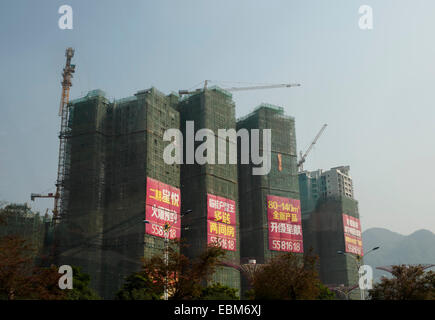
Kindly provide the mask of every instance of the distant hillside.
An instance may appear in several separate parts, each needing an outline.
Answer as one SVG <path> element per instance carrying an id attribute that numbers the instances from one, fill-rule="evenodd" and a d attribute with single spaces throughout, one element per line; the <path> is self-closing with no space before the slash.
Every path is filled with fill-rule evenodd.
<path id="1" fill-rule="evenodd" d="M 380 249 L 371 253 L 364 258 L 364 263 L 373 267 L 375 280 L 377 280 L 384 275 L 388 277 L 389 273 L 379 270 L 374 269 L 379 266 L 383 266 L 401 264 L 424 264 L 431 263 L 435 264 L 435 235 L 430 231 L 422 229 L 415 232 L 410 235 L 406 236 L 393 232 L 387 229 L 379 228 L 371 228 L 362 233 L 363 240 L 364 253 L 376 246 L 380 246 Z"/>

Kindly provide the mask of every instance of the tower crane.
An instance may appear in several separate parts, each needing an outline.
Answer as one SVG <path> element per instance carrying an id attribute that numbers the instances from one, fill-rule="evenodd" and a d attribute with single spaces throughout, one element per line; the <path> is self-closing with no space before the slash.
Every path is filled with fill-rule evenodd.
<path id="1" fill-rule="evenodd" d="M 316 143 L 319 138 L 322 134 L 325 129 L 326 129 L 327 125 L 328 124 L 324 124 L 312 142 L 304 154 L 303 155 L 301 150 L 300 155 L 300 159 L 298 163 L 297 164 L 299 171 L 303 171 L 303 163 L 305 162 L 306 158 Z"/>
<path id="2" fill-rule="evenodd" d="M 302 85 L 300 84 L 297 83 L 293 84 L 279 84 L 263 85 L 251 86 L 239 87 L 235 87 L 223 88 L 224 90 L 233 92 L 236 91 L 256 90 L 261 89 L 283 88 L 285 88 L 298 87 Z M 179 90 L 179 94 L 180 96 L 190 94 L 197 93 L 201 91 L 201 89 L 197 89 L 193 91 L 185 90 Z M 207 85 L 210 80 L 205 80 L 204 83 L 204 90 L 207 89 Z"/>
<path id="3" fill-rule="evenodd" d="M 56 193 L 40 194 L 31 193 L 31 200 L 33 201 L 37 198 L 54 198 L 53 219 L 55 223 L 60 217 L 62 195 L 64 192 L 64 179 L 66 172 L 66 153 L 68 133 L 68 125 L 69 111 L 68 107 L 70 87 L 72 86 L 71 80 L 75 71 L 75 65 L 70 63 L 74 55 L 74 48 L 67 48 L 65 53 L 66 59 L 66 63 L 62 74 L 63 78 L 61 83 L 62 85 L 62 92 L 59 110 L 59 115 L 61 118 L 61 123 L 59 137 L 60 142 L 59 147 L 57 180 L 56 181 Z"/>

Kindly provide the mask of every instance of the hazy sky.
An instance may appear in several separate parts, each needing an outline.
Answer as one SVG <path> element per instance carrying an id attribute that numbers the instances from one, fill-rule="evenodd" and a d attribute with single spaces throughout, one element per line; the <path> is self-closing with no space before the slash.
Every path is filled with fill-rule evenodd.
<path id="1" fill-rule="evenodd" d="M 76 51 L 73 61 L 77 66 L 71 94 L 74 99 L 92 89 L 101 88 L 111 97 L 122 98 L 153 85 L 165 93 L 190 88 L 204 79 L 224 81 L 259 83 L 301 82 L 301 88 L 248 91 L 234 94 L 238 117 L 246 114 L 263 101 L 283 106 L 287 114 L 295 116 L 298 150 L 305 150 L 322 125 L 327 122 L 328 127 L 307 160 L 305 169 L 312 170 L 350 164 L 363 229 L 381 227 L 406 234 L 422 228 L 435 231 L 434 187 L 435 175 L 435 88 L 435 0 L 391 0 L 219 1 L 106 1 L 10 1 L 2 0 L 0 4 L 0 199 L 12 202 L 28 202 L 36 209 L 43 211 L 52 205 L 52 200 L 30 201 L 30 193 L 54 191 L 57 166 L 59 118 L 57 114 L 61 90 L 60 82 L 65 48 L 72 45 Z M 363 4 L 372 5 L 374 17 L 374 30 L 364 31 L 358 28 L 359 8 Z M 73 30 L 59 30 L 58 25 L 58 9 L 64 3 L 73 7 Z"/>

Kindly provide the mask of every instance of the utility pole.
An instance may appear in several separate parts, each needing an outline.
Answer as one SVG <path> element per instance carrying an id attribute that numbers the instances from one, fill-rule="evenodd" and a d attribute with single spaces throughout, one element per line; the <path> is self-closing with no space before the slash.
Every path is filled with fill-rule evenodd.
<path id="1" fill-rule="evenodd" d="M 362 259 L 362 256 L 358 255 L 355 256 L 355 255 L 345 252 L 341 251 L 337 251 L 338 254 L 343 254 L 343 255 L 352 257 L 355 261 L 357 266 L 357 270 L 358 278 L 357 277 L 358 281 L 360 277 L 360 269 L 362 265 L 361 263 Z M 360 294 L 361 300 L 365 300 L 365 294 L 364 289 L 361 289 L 360 287 Z M 372 249 L 365 253 L 365 256 L 374 251 L 379 249 L 380 247 L 378 246 L 373 248 Z"/>
<path id="2" fill-rule="evenodd" d="M 169 276 L 168 272 L 169 264 L 169 239 L 170 233 L 169 233 L 172 227 L 176 224 L 178 220 L 176 220 L 171 224 L 167 221 L 163 227 L 164 235 L 164 260 L 166 271 L 165 269 L 164 290 L 164 300 L 168 300 L 169 293 L 168 290 L 168 280 Z M 185 214 L 180 215 L 180 219 L 186 215 L 192 212 L 190 209 L 183 213 Z M 147 220 L 144 220 L 144 223 L 151 223 Z M 188 230 L 188 227 L 185 227 L 184 230 Z"/>
<path id="3" fill-rule="evenodd" d="M 167 222 L 164 226 L 164 231 L 165 239 L 164 241 L 165 245 L 164 256 L 164 260 L 166 268 L 165 272 L 164 291 L 164 300 L 168 300 L 168 277 L 169 257 L 169 235 L 170 229 L 173 225 L 175 222 L 171 225 L 170 226 Z"/>

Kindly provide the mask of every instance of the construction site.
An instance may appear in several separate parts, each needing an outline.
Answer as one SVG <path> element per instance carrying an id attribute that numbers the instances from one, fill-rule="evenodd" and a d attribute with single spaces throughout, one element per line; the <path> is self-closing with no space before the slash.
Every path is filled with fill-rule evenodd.
<path id="1" fill-rule="evenodd" d="M 52 222 L 54 238 L 49 244 L 53 263 L 79 266 L 92 277 L 91 286 L 105 299 L 112 299 L 128 275 L 141 269 L 142 259 L 167 252 L 170 239 L 183 239 L 187 245 L 181 248 L 182 254 L 195 259 L 209 244 L 218 243 L 226 252 L 225 261 L 214 274 L 212 281 L 235 288 L 242 299 L 249 288 L 249 269 L 256 265 L 267 264 L 270 259 L 281 252 L 293 252 L 301 256 L 312 248 L 320 258 L 319 274 L 323 283 L 333 286 L 358 284 L 353 259 L 336 253 L 346 247 L 343 229 L 342 213 L 359 219 L 357 201 L 344 195 L 335 195 L 314 191 L 307 179 L 307 171 L 303 171 L 303 163 L 326 127 L 322 128 L 305 153 L 298 158 L 295 119 L 285 114 L 283 107 L 264 103 L 242 118 L 236 119 L 236 106 L 232 96 L 232 91 L 299 87 L 299 83 L 229 88 L 209 87 L 206 80 L 202 88 L 193 91 L 181 90 L 177 93 L 165 94 L 153 87 L 139 91 L 128 98 L 109 100 L 103 90 L 93 90 L 81 98 L 70 101 L 69 94 L 75 67 L 71 62 L 75 51 L 68 47 L 63 75 L 60 111 L 60 139 L 58 171 L 55 194 L 32 194 L 32 200 L 41 197 L 54 199 Z M 180 130 L 184 137 L 183 145 L 187 145 L 186 124 L 189 120 L 194 122 L 194 132 L 206 127 L 216 133 L 221 129 L 271 130 L 271 169 L 267 175 L 252 175 L 252 169 L 257 165 L 241 163 L 241 145 L 237 143 L 238 164 L 187 164 L 185 153 L 182 164 L 166 164 L 163 158 L 164 150 L 169 143 L 162 138 L 166 130 L 175 128 Z M 195 141 L 195 150 L 201 141 Z M 224 156 L 229 157 L 229 147 Z"/>
<path id="2" fill-rule="evenodd" d="M 272 136 L 271 157 L 271 169 L 268 175 L 261 175 L 255 176 L 251 174 L 253 164 L 242 164 L 239 160 L 239 198 L 241 233 L 241 258 L 244 263 L 255 260 L 257 264 L 263 264 L 280 251 L 274 251 L 269 247 L 268 234 L 267 196 L 271 195 L 295 199 L 299 199 L 299 190 L 297 172 L 297 159 L 295 125 L 295 119 L 285 115 L 282 107 L 266 104 L 262 104 L 249 114 L 237 121 L 237 128 L 256 129 L 271 129 Z M 248 279 L 243 278 L 243 293 L 249 288 Z M 239 145 L 239 158 L 241 147 Z"/>

